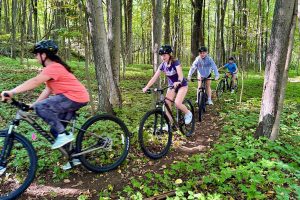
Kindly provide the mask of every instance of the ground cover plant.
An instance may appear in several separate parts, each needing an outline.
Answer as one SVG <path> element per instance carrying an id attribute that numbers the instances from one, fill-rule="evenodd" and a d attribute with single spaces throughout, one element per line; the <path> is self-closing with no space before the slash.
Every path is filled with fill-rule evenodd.
<path id="1" fill-rule="evenodd" d="M 79 167 L 69 171 L 62 171 L 61 166 L 65 161 L 58 151 L 51 151 L 50 146 L 43 138 L 37 136 L 37 140 L 32 141 L 38 153 L 39 159 L 39 166 L 36 181 L 36 185 L 48 185 L 54 188 L 58 187 L 77 188 L 81 193 L 75 193 L 69 198 L 78 199 L 140 199 L 160 195 L 165 195 L 167 199 L 300 199 L 299 179 L 300 173 L 300 148 L 300 120 L 299 116 L 300 102 L 300 84 L 295 82 L 288 83 L 284 113 L 283 111 L 279 139 L 273 142 L 264 138 L 256 139 L 252 136 L 257 126 L 263 82 L 263 75 L 251 71 L 245 74 L 243 100 L 241 104 L 237 103 L 239 99 L 237 94 L 227 94 L 220 100 L 215 100 L 215 106 L 208 110 L 207 116 L 214 117 L 212 121 L 207 122 L 209 127 L 218 126 L 218 139 L 213 141 L 206 151 L 189 153 L 176 151 L 178 146 L 187 139 L 183 136 L 176 134 L 173 148 L 167 157 L 157 161 L 152 161 L 143 156 L 137 142 L 137 134 L 139 121 L 148 109 L 153 108 L 153 96 L 141 93 L 142 86 L 148 81 L 152 74 L 152 67 L 148 65 L 130 65 L 126 71 L 126 79 L 122 80 L 120 85 L 123 97 L 123 109 L 115 109 L 116 115 L 122 119 L 132 133 L 130 154 L 124 164 L 115 171 L 102 174 L 92 174 Z M 0 90 L 12 88 L 38 73 L 40 66 L 30 59 L 24 66 L 20 66 L 19 61 L 0 56 L 1 77 Z M 4 128 L 13 115 L 15 110 L 7 104 L 0 103 L 0 125 Z M 84 63 L 74 61 L 70 63 L 74 72 L 81 80 L 85 80 Z M 36 90 L 25 94 L 17 95 L 18 99 L 28 103 L 32 103 L 42 89 L 41 87 Z M 31 136 L 34 130 L 23 123 L 17 131 L 23 133 L 31 140 Z M 79 123 L 84 122 L 91 114 L 90 107 L 86 106 L 81 111 Z M 46 192 L 44 198 L 51 199 L 61 199 L 60 193 L 54 190 Z M 195 101 L 196 83 L 191 83 L 187 97 Z M 213 131 L 201 124 L 197 123 L 198 134 L 209 134 Z M 36 194 L 26 193 L 22 198 L 42 198 Z M 92 83 L 92 93 L 97 101 L 96 83 Z M 184 65 L 184 74 L 187 74 L 189 67 Z M 293 70 L 290 74 L 295 77 Z M 217 85 L 214 81 L 213 88 Z M 93 69 L 89 73 L 94 74 Z M 203 136 L 197 135 L 198 139 Z"/>

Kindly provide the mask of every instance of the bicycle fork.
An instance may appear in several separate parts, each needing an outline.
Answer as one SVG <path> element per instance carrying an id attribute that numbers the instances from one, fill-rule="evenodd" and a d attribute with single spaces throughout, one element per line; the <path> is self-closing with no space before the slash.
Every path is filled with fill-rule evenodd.
<path id="1" fill-rule="evenodd" d="M 13 144 L 13 139 L 14 139 L 12 134 L 13 128 L 14 130 L 15 125 L 13 122 L 9 127 L 8 131 L 7 131 L 3 146 L 3 148 L 1 152 L 0 159 L 0 176 L 3 175 L 6 170 L 7 160 L 11 152 Z"/>

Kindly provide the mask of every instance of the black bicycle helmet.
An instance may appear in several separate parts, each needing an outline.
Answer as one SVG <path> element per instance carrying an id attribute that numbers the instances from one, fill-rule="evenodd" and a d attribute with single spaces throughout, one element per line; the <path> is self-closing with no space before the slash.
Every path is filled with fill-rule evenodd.
<path id="1" fill-rule="evenodd" d="M 199 48 L 199 52 L 207 52 L 208 51 L 207 47 L 203 46 Z"/>
<path id="2" fill-rule="evenodd" d="M 159 51 L 159 55 L 168 54 L 172 53 L 173 51 L 171 46 L 169 45 L 164 45 L 160 47 Z"/>
<path id="3" fill-rule="evenodd" d="M 227 59 L 233 61 L 235 60 L 233 56 L 231 56 Z"/>
<path id="4" fill-rule="evenodd" d="M 52 40 L 44 40 L 37 42 L 34 46 L 32 52 L 32 53 L 36 54 L 37 53 L 49 53 L 56 54 L 58 51 L 58 47 L 54 41 Z"/>

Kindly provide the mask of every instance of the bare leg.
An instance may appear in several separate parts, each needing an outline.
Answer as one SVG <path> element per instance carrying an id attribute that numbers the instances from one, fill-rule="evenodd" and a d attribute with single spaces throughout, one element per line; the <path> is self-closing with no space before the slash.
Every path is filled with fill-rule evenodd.
<path id="1" fill-rule="evenodd" d="M 212 94 L 211 85 L 211 80 L 206 80 L 206 92 L 209 100 L 210 99 L 211 99 Z"/>
<path id="2" fill-rule="evenodd" d="M 176 94 L 174 89 L 168 89 L 166 94 L 166 98 L 167 98 L 166 102 L 171 110 L 172 107 L 172 102 L 169 100 L 172 100 L 173 101 L 175 97 Z M 171 123 L 172 125 L 173 123 L 173 121 L 171 116 L 167 109 L 166 110 L 166 114 Z"/>
<path id="3" fill-rule="evenodd" d="M 175 102 L 176 107 L 186 114 L 190 112 L 189 111 L 185 105 L 183 103 L 185 97 L 188 90 L 188 86 L 183 86 L 185 87 L 181 87 L 178 92 L 176 97 Z"/>

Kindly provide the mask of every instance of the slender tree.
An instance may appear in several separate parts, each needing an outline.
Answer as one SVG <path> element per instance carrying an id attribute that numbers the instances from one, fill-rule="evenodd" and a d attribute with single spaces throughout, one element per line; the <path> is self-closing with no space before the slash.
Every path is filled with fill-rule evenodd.
<path id="1" fill-rule="evenodd" d="M 201 34 L 203 28 L 202 25 L 202 14 L 203 0 L 193 0 L 192 3 L 194 15 L 193 16 L 192 28 L 191 47 L 191 60 L 193 60 L 197 57 L 198 53 L 198 48 L 203 45 L 204 45 L 204 41 L 203 34 Z"/>
<path id="2" fill-rule="evenodd" d="M 279 108 L 279 103 L 281 94 L 283 94 L 281 90 L 284 80 L 283 81 L 284 70 L 286 65 L 287 59 L 289 42 L 292 26 L 294 15 L 294 9 L 296 5 L 297 0 L 292 0 L 288 1 L 282 0 L 276 0 L 273 21 L 271 36 L 268 52 L 267 59 L 267 63 L 266 67 L 264 84 L 261 108 L 259 120 L 259 124 L 255 134 L 256 137 L 261 136 L 265 136 L 270 138 L 272 132 L 280 123 L 275 123 L 278 116 Z"/>
<path id="3" fill-rule="evenodd" d="M 164 36 L 164 43 L 166 44 L 170 44 L 170 10 L 171 2 L 170 0 L 166 0 L 165 12 L 164 16 L 165 22 L 165 27 L 164 31 L 165 29 Z"/>
<path id="4" fill-rule="evenodd" d="M 100 111 L 112 113 L 112 105 L 110 101 L 110 92 L 109 75 L 108 70 L 110 67 L 110 60 L 106 58 L 110 58 L 108 46 L 107 41 L 107 36 L 105 31 L 103 11 L 102 10 L 102 2 L 97 0 L 87 0 L 87 12 L 89 20 L 89 25 L 91 33 L 91 37 L 93 49 L 93 53 L 96 71 L 96 76 L 98 84 L 98 96 L 99 102 L 98 107 Z"/>
<path id="5" fill-rule="evenodd" d="M 161 45 L 162 31 L 162 9 L 163 5 L 161 0 L 152 0 L 153 11 L 152 26 L 152 43 L 153 61 L 153 67 L 154 73 L 157 69 L 159 64 L 159 59 L 158 50 Z"/>
<path id="6" fill-rule="evenodd" d="M 17 8 L 17 0 L 12 0 L 12 13 L 11 11 L 12 17 L 12 24 L 11 28 L 12 26 L 11 33 L 12 37 L 11 38 L 11 57 L 15 59 L 16 59 L 16 47 L 17 43 L 16 38 L 16 24 Z"/>

